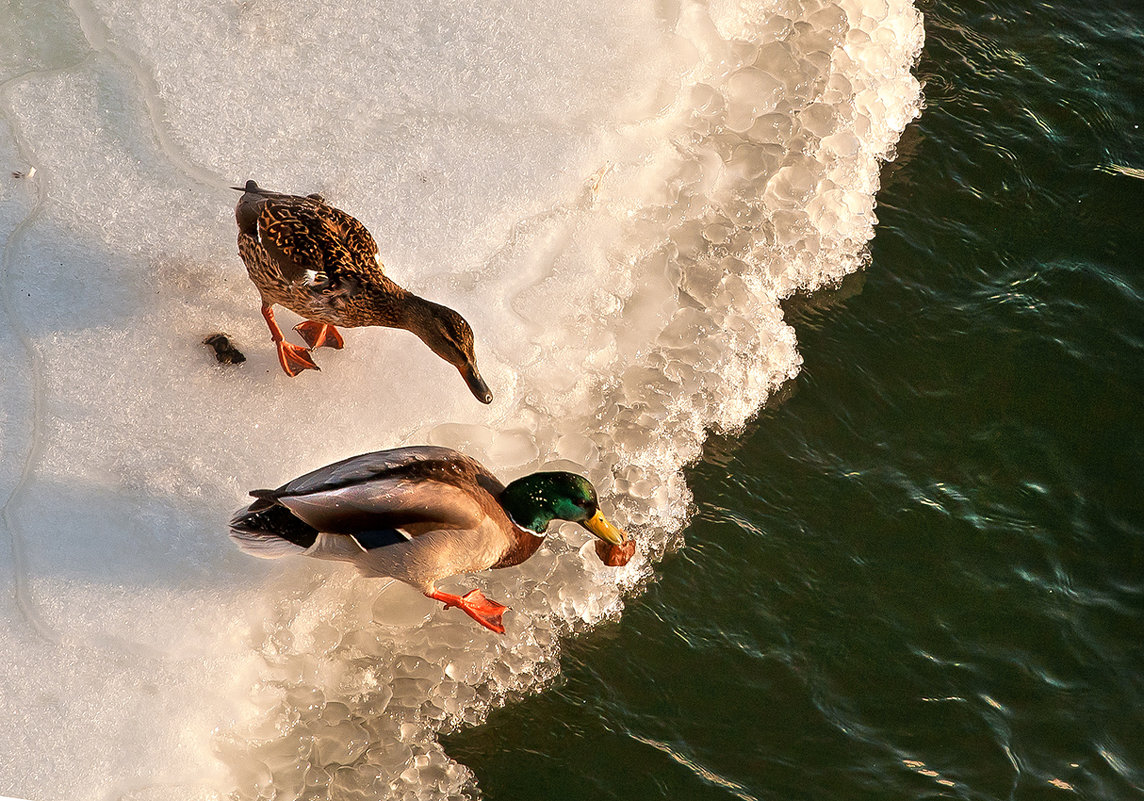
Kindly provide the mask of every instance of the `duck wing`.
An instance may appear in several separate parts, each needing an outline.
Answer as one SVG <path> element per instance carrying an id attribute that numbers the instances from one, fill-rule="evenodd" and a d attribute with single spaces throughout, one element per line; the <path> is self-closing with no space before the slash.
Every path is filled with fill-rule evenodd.
<path id="1" fill-rule="evenodd" d="M 364 260 L 374 260 L 378 252 L 377 244 L 364 224 L 352 216 L 332 206 L 324 206 L 324 210 L 327 214 L 332 227 L 336 230 L 345 246 L 354 257 Z"/>
<path id="2" fill-rule="evenodd" d="M 304 197 L 265 190 L 252 181 L 247 181 L 243 194 L 236 206 L 236 218 L 241 233 L 252 238 L 267 251 L 286 280 L 314 285 L 323 283 L 316 274 L 325 274 L 327 281 L 337 285 L 336 276 L 347 276 L 357 272 L 354 265 L 363 264 L 380 273 L 380 266 L 376 263 L 377 245 L 367 228 L 359 220 L 327 203 L 321 195 L 313 194 Z"/>
<path id="3" fill-rule="evenodd" d="M 291 282 L 313 282 L 318 273 L 328 275 L 337 271 L 338 266 L 351 260 L 350 254 L 339 234 L 339 230 L 322 212 L 322 208 L 308 202 L 268 198 L 262 202 L 257 219 L 258 240 L 276 264 L 285 279 Z"/>
<path id="4" fill-rule="evenodd" d="M 333 534 L 357 534 L 376 533 L 378 546 L 392 537 L 379 532 L 405 532 L 402 536 L 413 537 L 435 530 L 481 528 L 504 486 L 479 463 L 452 449 L 422 446 L 389 450 L 360 455 L 324 467 L 293 480 L 275 490 L 263 490 L 252 493 L 261 502 L 284 506 L 298 518 L 316 530 Z"/>

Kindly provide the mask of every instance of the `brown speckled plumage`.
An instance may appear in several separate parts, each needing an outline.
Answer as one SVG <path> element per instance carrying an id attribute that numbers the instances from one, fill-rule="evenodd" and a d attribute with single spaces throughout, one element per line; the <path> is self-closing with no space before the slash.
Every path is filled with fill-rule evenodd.
<path id="1" fill-rule="evenodd" d="M 491 395 L 476 369 L 472 329 L 459 313 L 408 292 L 388 278 L 377 258 L 378 247 L 363 223 L 330 205 L 319 195 L 298 196 L 265 191 L 249 180 L 236 207 L 239 253 L 262 299 L 263 309 L 284 370 L 291 376 L 304 369 L 316 369 L 307 349 L 283 342 L 270 308 L 278 304 L 314 322 L 297 327 L 311 347 L 341 347 L 342 341 L 334 327 L 380 326 L 407 329 L 422 339 L 437 355 L 458 369 L 474 395 L 485 404 L 491 401 Z"/>

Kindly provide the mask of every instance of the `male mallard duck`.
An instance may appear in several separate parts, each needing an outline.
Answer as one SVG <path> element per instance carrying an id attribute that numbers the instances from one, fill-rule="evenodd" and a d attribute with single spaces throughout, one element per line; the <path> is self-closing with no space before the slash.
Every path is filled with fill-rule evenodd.
<path id="1" fill-rule="evenodd" d="M 407 329 L 423 340 L 434 353 L 457 368 L 475 397 L 483 403 L 491 403 L 492 395 L 476 368 L 471 327 L 456 311 L 413 295 L 386 277 L 377 259 L 378 247 L 361 221 L 326 203 L 320 195 L 297 196 L 266 191 L 250 180 L 242 187 L 233 187 L 244 193 L 236 205 L 239 253 L 262 297 L 262 313 L 270 329 L 283 370 L 292 377 L 306 369 L 319 369 L 310 355 L 310 349 L 324 346 L 342 348 L 343 340 L 335 326 L 351 327 L 373 325 Z M 276 303 L 308 319 L 294 328 L 311 347 L 305 348 L 285 342 L 271 310 Z"/>
<path id="2" fill-rule="evenodd" d="M 230 536 L 244 552 L 268 559 L 294 553 L 351 563 L 364 575 L 399 579 L 449 607 L 457 606 L 483 626 L 504 634 L 501 616 L 506 607 L 488 599 L 476 588 L 462 597 L 436 590 L 435 582 L 454 575 L 521 564 L 541 546 L 547 525 L 555 519 L 577 522 L 610 545 L 631 551 L 633 545 L 624 533 L 608 522 L 600 510 L 595 489 L 586 478 L 567 472 L 541 472 L 522 477 L 505 486 L 481 464 L 459 452 L 443 447 L 419 446 L 363 454 L 321 468 L 293 480 L 275 490 L 257 490 L 250 493 L 256 500 L 232 518 Z"/>

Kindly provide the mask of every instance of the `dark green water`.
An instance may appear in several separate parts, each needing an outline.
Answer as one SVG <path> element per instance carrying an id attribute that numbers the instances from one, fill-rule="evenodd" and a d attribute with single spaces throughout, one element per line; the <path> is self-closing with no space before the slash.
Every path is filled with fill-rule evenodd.
<path id="1" fill-rule="evenodd" d="M 473 768 L 488 799 L 862 799 L 1134 799 L 1144 797 L 1144 489 L 1141 479 L 1144 372 L 1144 178 L 1144 92 L 1144 10 L 1130 2 L 925 4 L 927 43 L 918 71 L 927 84 L 927 111 L 904 135 L 898 160 L 885 169 L 871 266 L 837 291 L 787 304 L 806 362 L 801 376 L 742 433 L 713 439 L 690 475 L 697 506 L 684 549 L 661 563 L 657 582 L 630 604 L 624 619 L 567 645 L 560 687 L 495 713 L 487 725 L 449 737 L 449 753 Z"/>

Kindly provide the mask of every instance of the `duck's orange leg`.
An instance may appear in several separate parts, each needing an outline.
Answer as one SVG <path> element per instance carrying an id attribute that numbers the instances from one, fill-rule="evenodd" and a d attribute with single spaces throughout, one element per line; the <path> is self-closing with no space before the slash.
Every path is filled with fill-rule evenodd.
<path id="1" fill-rule="evenodd" d="M 312 359 L 307 348 L 285 342 L 284 337 L 274 318 L 271 306 L 263 304 L 261 310 L 271 332 L 272 340 L 276 346 L 280 364 L 288 376 L 293 377 L 303 370 L 308 369 L 320 369 Z"/>
<path id="2" fill-rule="evenodd" d="M 341 350 L 344 346 L 344 340 L 335 326 L 308 320 L 295 326 L 294 328 L 313 350 L 323 346 Z"/>
<path id="3" fill-rule="evenodd" d="M 445 608 L 458 607 L 483 626 L 499 634 L 505 634 L 505 628 L 502 622 L 502 615 L 507 607 L 488 599 L 477 589 L 472 590 L 463 597 L 449 594 L 435 589 L 425 595 L 445 603 Z"/>

